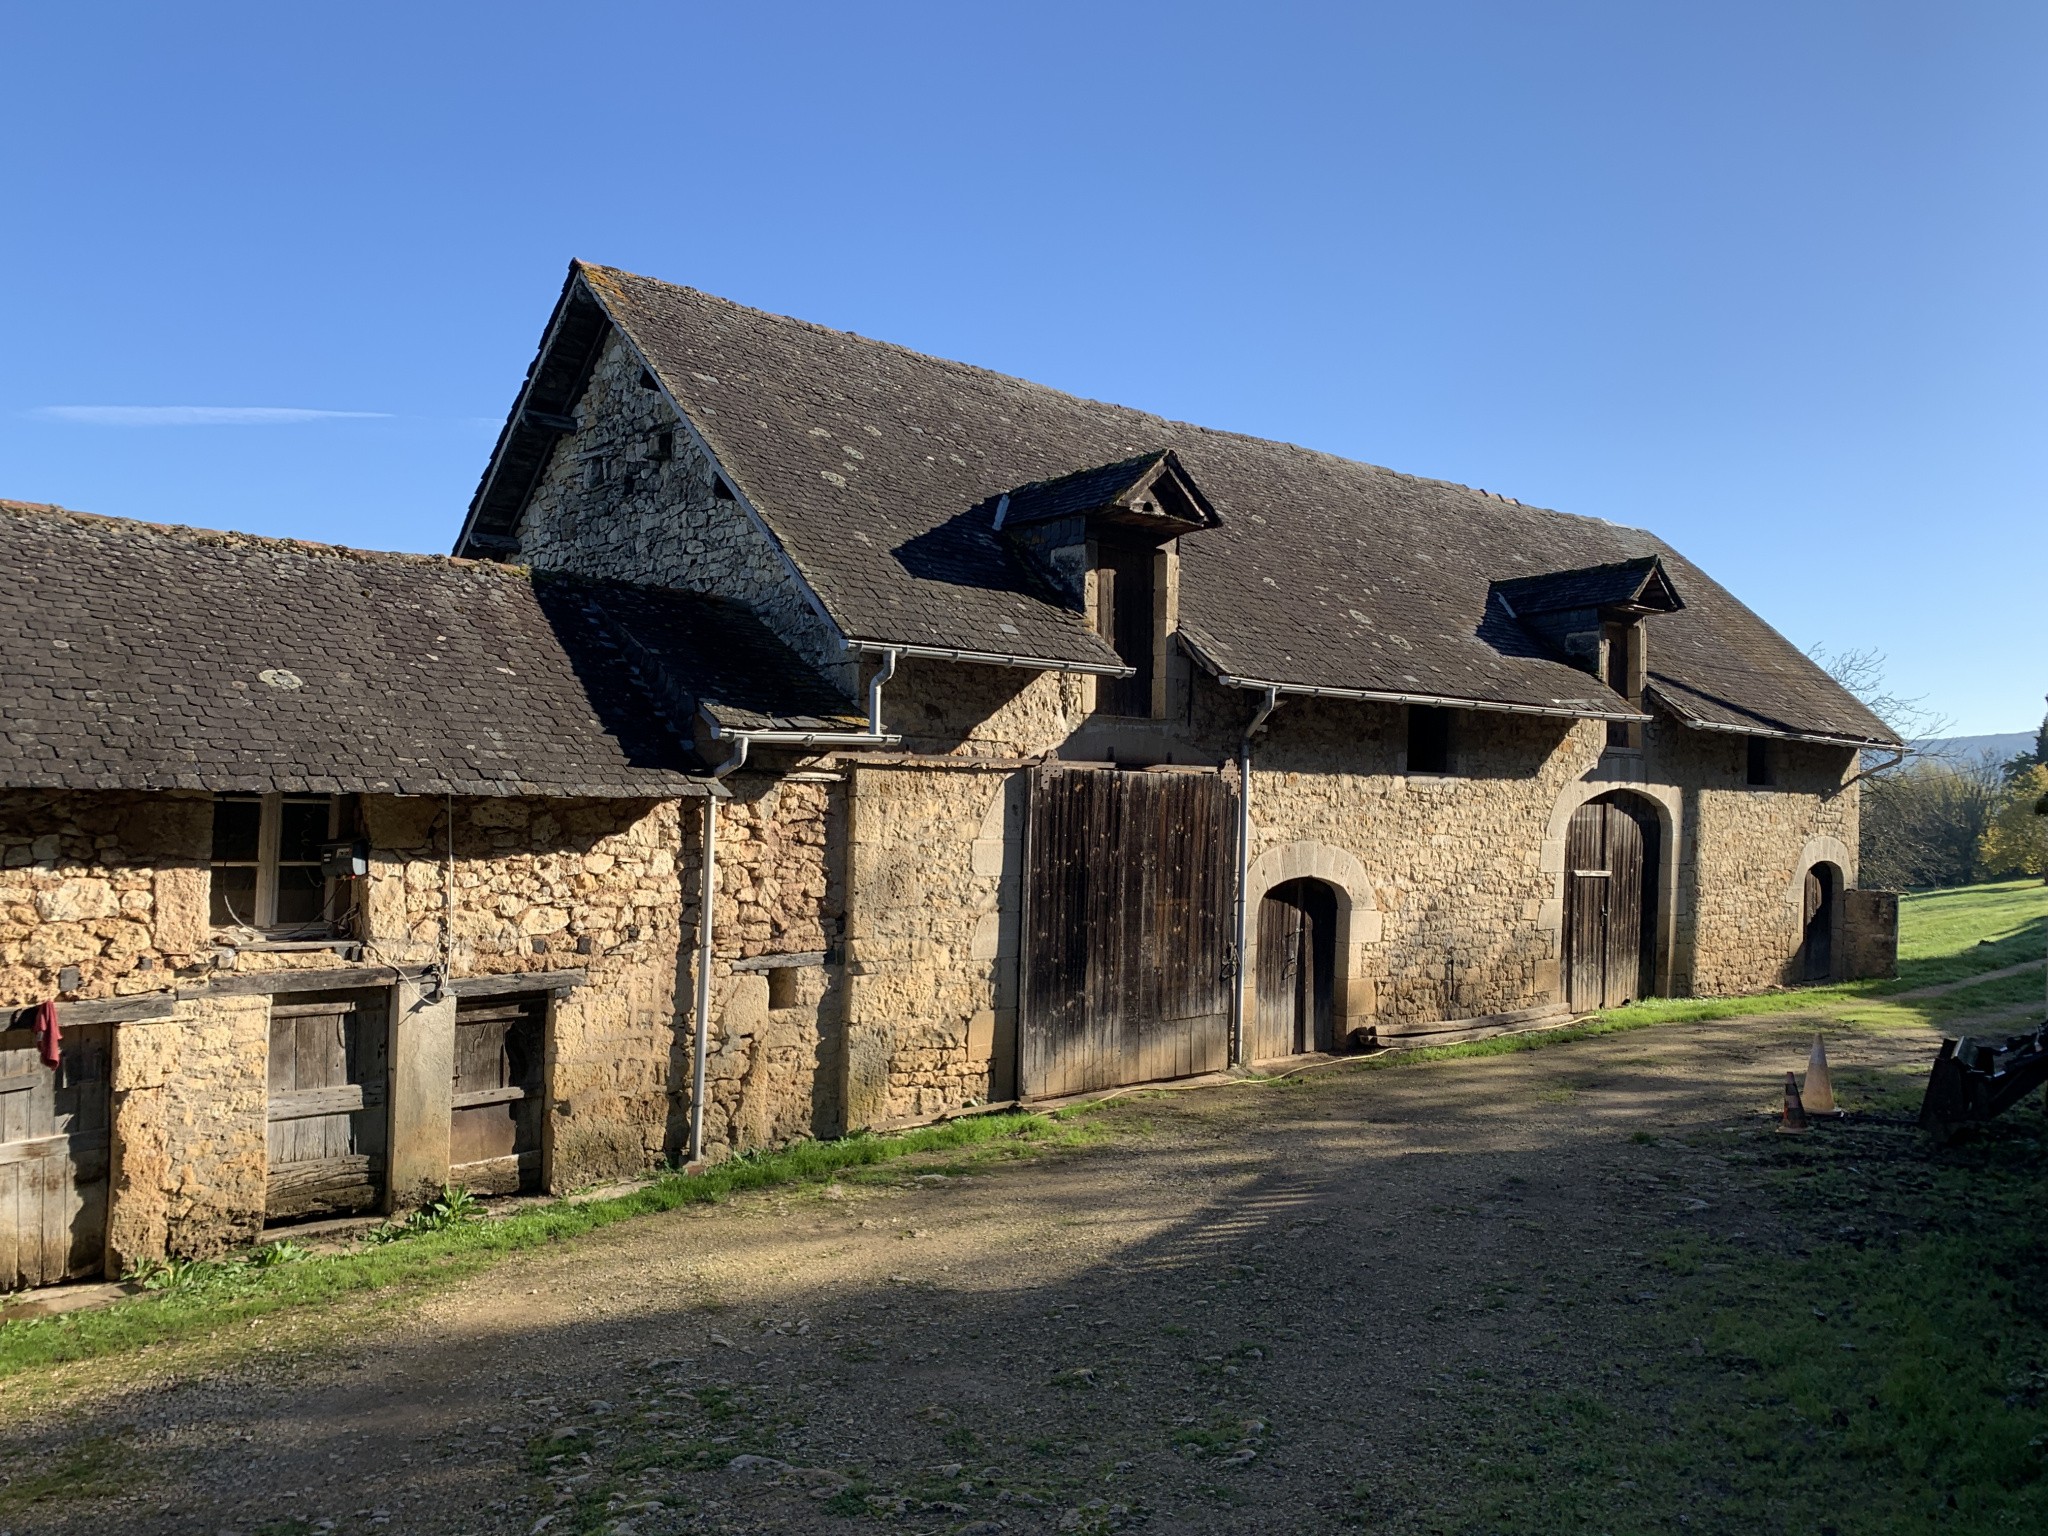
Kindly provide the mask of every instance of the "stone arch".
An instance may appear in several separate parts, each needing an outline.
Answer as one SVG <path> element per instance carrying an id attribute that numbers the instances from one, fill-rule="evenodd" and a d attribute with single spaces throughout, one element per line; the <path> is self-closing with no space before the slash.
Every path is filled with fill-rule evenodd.
<path id="1" fill-rule="evenodd" d="M 1843 888 L 1854 888 L 1856 872 L 1855 855 L 1842 840 L 1831 835 L 1816 835 L 1808 838 L 1795 862 L 1784 892 L 1784 899 L 1788 907 L 1803 913 L 1805 875 L 1817 864 L 1833 864 L 1840 873 Z"/>
<path id="2" fill-rule="evenodd" d="M 1676 786 L 1582 778 L 1565 785 L 1554 805 L 1539 854 L 1539 870 L 1548 880 L 1548 894 L 1539 911 L 1538 927 L 1549 939 L 1545 974 L 1539 976 L 1539 989 L 1561 1005 L 1565 998 L 1562 973 L 1566 838 L 1573 814 L 1588 801 L 1619 792 L 1635 796 L 1655 811 L 1659 833 L 1654 987 L 1660 995 L 1677 995 L 1682 991 L 1676 968 L 1676 917 L 1680 884 L 1680 857 L 1683 796 Z"/>
<path id="3" fill-rule="evenodd" d="M 1250 1020 L 1256 1007 L 1258 963 L 1257 914 L 1264 898 L 1274 887 L 1295 879 L 1315 879 L 1332 888 L 1337 898 L 1337 929 L 1333 996 L 1334 1030 L 1340 1043 L 1355 1028 L 1371 1023 L 1376 1010 L 1376 995 L 1363 965 L 1365 947 L 1380 940 L 1381 918 L 1365 868 L 1353 854 L 1329 844 L 1303 840 L 1271 847 L 1250 864 L 1246 881 L 1246 952 L 1240 965 L 1241 1017 Z"/>

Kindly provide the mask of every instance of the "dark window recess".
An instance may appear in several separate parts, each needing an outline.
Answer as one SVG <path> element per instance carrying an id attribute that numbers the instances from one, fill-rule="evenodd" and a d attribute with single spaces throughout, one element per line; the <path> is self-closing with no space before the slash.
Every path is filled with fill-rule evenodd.
<path id="1" fill-rule="evenodd" d="M 1640 642 L 1640 631 L 1632 624 L 1607 625 L 1605 675 L 1603 679 L 1612 690 L 1633 704 L 1638 704 L 1638 695 L 1635 685 L 1635 648 Z M 1640 751 L 1643 745 L 1642 724 L 1634 721 L 1608 721 L 1607 726 L 1607 750 Z"/>
<path id="2" fill-rule="evenodd" d="M 321 845 L 330 835 L 331 801 L 286 799 L 280 806 L 280 829 L 274 923 L 278 927 L 314 923 L 323 918 L 327 892 Z"/>
<path id="3" fill-rule="evenodd" d="M 772 968 L 767 972 L 769 1005 L 772 1010 L 780 1010 L 797 1006 L 799 1000 L 798 969 L 792 966 Z"/>
<path id="4" fill-rule="evenodd" d="M 712 493 L 715 499 L 726 501 L 736 500 L 736 496 L 732 488 L 722 476 L 714 475 L 712 481 Z"/>
<path id="5" fill-rule="evenodd" d="M 1759 736 L 1752 736 L 1747 739 L 1746 783 L 1750 786 L 1767 787 L 1774 783 L 1773 765 L 1770 740 Z"/>
<path id="6" fill-rule="evenodd" d="M 1419 774 L 1448 774 L 1450 770 L 1451 744 L 1451 711 L 1440 707 L 1415 705 L 1408 707 L 1407 734 L 1407 771 Z"/>
<path id="7" fill-rule="evenodd" d="M 648 391 L 655 391 L 658 387 L 657 382 L 650 371 L 643 368 L 639 375 L 639 387 Z"/>
<path id="8" fill-rule="evenodd" d="M 1106 546 L 1101 549 L 1096 567 L 1098 631 L 1109 642 L 1121 660 L 1136 670 L 1128 678 L 1102 678 L 1098 685 L 1098 709 L 1108 715 L 1145 718 L 1152 714 L 1154 657 L 1154 549 L 1148 546 L 1129 548 Z"/>
<path id="9" fill-rule="evenodd" d="M 651 457 L 659 461 L 668 461 L 674 457 L 674 430 L 661 430 L 655 434 L 654 446 Z"/>

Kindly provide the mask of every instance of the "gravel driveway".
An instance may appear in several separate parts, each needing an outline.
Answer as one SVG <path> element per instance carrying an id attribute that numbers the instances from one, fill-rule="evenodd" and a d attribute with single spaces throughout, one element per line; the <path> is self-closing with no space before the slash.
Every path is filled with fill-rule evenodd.
<path id="1" fill-rule="evenodd" d="M 963 1175 L 898 1163 L 877 1181 L 763 1194 L 640 1220 L 505 1262 L 455 1288 L 307 1348 L 289 1319 L 262 1320 L 238 1362 L 193 1380 L 140 1361 L 75 1369 L 70 1405 L 25 1416 L 17 1393 L 0 1465 L 13 1478 L 96 1446 L 97 1472 L 13 1515 L 15 1535 L 78 1532 L 803 1532 L 1282 1531 L 1458 1529 L 1459 1465 L 1529 1401 L 1585 1393 L 1621 1412 L 1657 1415 L 1658 1273 L 1649 1256 L 1693 1228 L 1761 1244 L 1787 1241 L 1729 1149 L 1762 1132 L 1784 1069 L 1802 1067 L 1811 1025 L 1782 1017 L 1654 1028 L 1522 1054 L 1126 1098 L 1090 1112 L 1095 1144 Z M 1838 1067 L 1931 1057 L 1933 1036 L 1840 1034 Z"/>

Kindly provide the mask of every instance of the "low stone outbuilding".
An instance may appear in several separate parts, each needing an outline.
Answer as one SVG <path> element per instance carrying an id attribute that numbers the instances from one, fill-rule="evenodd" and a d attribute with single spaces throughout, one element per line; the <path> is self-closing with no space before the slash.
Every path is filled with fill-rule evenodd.
<path id="1" fill-rule="evenodd" d="M 0 1009 L 24 1009 L 0 1047 L 0 1278 L 30 1283 L 165 1254 L 207 1254 L 309 1213 L 398 1207 L 443 1183 L 561 1190 L 662 1162 L 1319 1051 L 1511 1028 L 1650 995 L 1717 994 L 1884 970 L 1891 962 L 1890 899 L 1856 889 L 1857 779 L 1865 752 L 1897 745 L 1881 722 L 1695 565 L 1650 534 L 1275 443 L 1169 422 L 595 266 L 574 266 L 449 559 L 374 554 L 0 505 L 0 556 L 28 576 L 0 595 Z M 29 1008 L 54 999 L 65 1036 L 60 1070 L 38 1064 Z"/>

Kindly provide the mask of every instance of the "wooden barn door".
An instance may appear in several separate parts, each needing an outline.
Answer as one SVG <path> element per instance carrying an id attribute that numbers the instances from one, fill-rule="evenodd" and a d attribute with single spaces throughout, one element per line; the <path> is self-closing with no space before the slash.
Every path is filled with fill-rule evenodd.
<path id="1" fill-rule="evenodd" d="M 1302 879 L 1283 883 L 1267 893 L 1259 905 L 1257 937 L 1256 1005 L 1248 1057 L 1255 1061 L 1333 1048 L 1336 899 L 1332 889 L 1318 880 Z"/>
<path id="2" fill-rule="evenodd" d="M 455 1025 L 450 1181 L 481 1194 L 505 1194 L 540 1188 L 544 1045 L 548 998 L 543 994 L 458 999 Z"/>
<path id="3" fill-rule="evenodd" d="M 1605 795 L 1578 808 L 1570 822 L 1566 850 L 1566 889 L 1563 960 L 1568 1007 L 1576 1013 L 1616 1007 L 1645 995 L 1654 979 L 1656 829 L 1653 817 L 1618 797 Z"/>
<path id="4" fill-rule="evenodd" d="M 1228 1061 L 1229 997 L 1225 965 L 1231 908 L 1234 799 L 1228 781 L 1214 773 L 1122 771 L 1047 766 L 1032 775 L 1027 829 L 1025 934 L 1020 970 L 1020 1095 L 1044 1097 L 1218 1070 Z"/>
<path id="5" fill-rule="evenodd" d="M 63 1026 L 61 1033 L 61 1065 L 53 1071 L 41 1061 L 30 1029 L 0 1031 L 0 1289 L 45 1285 L 98 1273 L 103 1265 L 110 1151 L 109 1081 L 110 1025 Z"/>
<path id="6" fill-rule="evenodd" d="M 378 992 L 331 999 L 276 1002 L 271 1007 L 269 1072 L 267 1220 L 362 1212 L 382 1208 L 387 1154 L 388 1011 L 385 994 Z"/>

